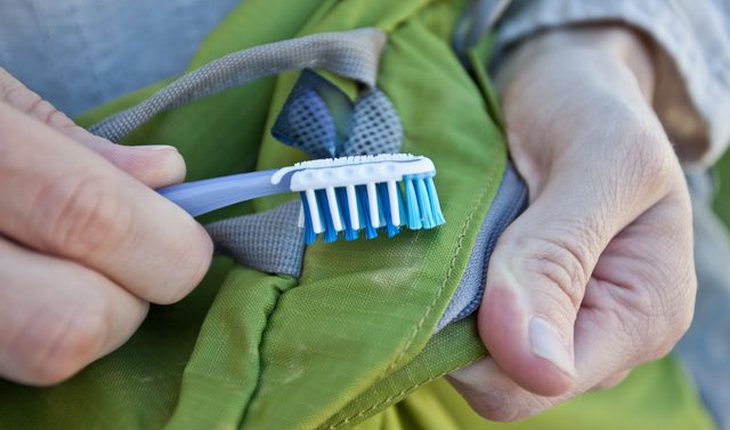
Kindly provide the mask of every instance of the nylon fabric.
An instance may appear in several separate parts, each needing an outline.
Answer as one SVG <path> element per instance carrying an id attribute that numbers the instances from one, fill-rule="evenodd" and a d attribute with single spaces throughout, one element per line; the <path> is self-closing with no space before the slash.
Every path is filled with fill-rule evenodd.
<path id="1" fill-rule="evenodd" d="M 671 430 L 710 429 L 714 427 L 705 414 L 694 406 L 696 392 L 687 381 L 682 369 L 674 359 L 668 358 L 636 368 L 624 383 L 611 390 L 589 393 L 536 417 L 513 423 L 490 422 L 479 417 L 446 381 L 441 379 L 423 387 L 385 413 L 376 416 L 352 428 L 358 430 L 441 430 L 448 429 L 481 430 L 616 430 L 644 430 L 650 428 Z"/>

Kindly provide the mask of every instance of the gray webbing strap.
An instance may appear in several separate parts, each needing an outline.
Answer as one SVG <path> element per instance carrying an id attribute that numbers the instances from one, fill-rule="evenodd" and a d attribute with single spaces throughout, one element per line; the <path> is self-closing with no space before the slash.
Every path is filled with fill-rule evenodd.
<path id="1" fill-rule="evenodd" d="M 322 68 L 344 77 L 361 82 L 373 88 L 375 83 L 379 58 L 387 38 L 382 31 L 374 28 L 363 28 L 345 32 L 325 33 L 259 46 L 229 54 L 181 77 L 139 104 L 100 121 L 88 129 L 93 133 L 114 141 L 118 141 L 155 115 L 256 79 L 281 73 L 286 71 L 313 68 Z"/>
<path id="2" fill-rule="evenodd" d="M 283 204 L 271 210 L 260 213 L 222 220 L 206 225 L 206 229 L 216 245 L 217 250 L 233 257 L 238 263 L 267 273 L 286 274 L 296 278 L 300 276 L 305 245 L 304 246 L 303 230 L 298 227 L 300 204 L 298 200 Z"/>

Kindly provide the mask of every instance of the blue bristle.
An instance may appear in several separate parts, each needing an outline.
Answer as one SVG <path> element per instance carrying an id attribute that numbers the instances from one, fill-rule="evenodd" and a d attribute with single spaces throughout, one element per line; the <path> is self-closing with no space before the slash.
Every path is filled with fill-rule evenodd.
<path id="1" fill-rule="evenodd" d="M 407 220 L 408 228 L 412 230 L 422 229 L 421 215 L 413 179 L 411 178 L 404 177 L 405 191 L 405 202 L 407 214 Z"/>
<path id="2" fill-rule="evenodd" d="M 433 177 L 428 177 L 425 181 L 426 186 L 431 205 L 431 211 L 436 225 L 441 225 L 445 223 L 445 219 L 443 215 L 433 179 Z"/>
<path id="3" fill-rule="evenodd" d="M 359 231 L 364 230 L 366 225 L 369 225 L 369 212 L 363 208 L 367 209 L 367 203 L 366 205 L 367 200 L 363 201 L 360 195 L 359 187 L 355 187 L 356 205 L 358 211 L 360 223 L 360 227 Z"/>
<path id="4" fill-rule="evenodd" d="M 306 244 L 308 245 L 316 241 L 316 234 L 314 233 L 310 214 L 308 208 L 308 203 L 307 198 L 304 192 L 301 192 L 300 195 L 303 207 L 302 208 L 303 213 L 304 217 L 304 239 Z"/>
<path id="5" fill-rule="evenodd" d="M 324 227 L 323 240 L 326 243 L 330 243 L 337 240 L 337 232 L 334 227 L 331 214 L 329 210 L 328 201 L 325 190 L 316 190 L 315 194 L 317 198 L 317 204 Z"/>
<path id="6" fill-rule="evenodd" d="M 401 221 L 400 225 L 407 225 L 407 212 L 405 207 L 403 193 L 402 189 L 399 184 L 396 188 L 397 189 L 398 203 L 398 207 L 400 214 L 400 219 Z"/>
<path id="7" fill-rule="evenodd" d="M 434 228 L 436 224 L 431 211 L 431 204 L 423 177 L 420 177 L 414 180 L 419 208 L 421 212 L 421 217 L 424 229 Z"/>
<path id="8" fill-rule="evenodd" d="M 338 201 L 338 207 L 339 205 L 342 220 L 345 227 L 344 236 L 345 240 L 349 241 L 358 239 L 359 235 L 358 231 L 352 228 L 352 221 L 350 218 L 348 207 L 348 202 L 346 188 L 342 187 L 335 188 L 335 190 Z"/>
<path id="9" fill-rule="evenodd" d="M 371 226 L 371 222 L 369 210 L 369 201 L 366 188 L 363 184 L 356 187 L 356 192 L 358 200 L 358 208 L 360 212 L 361 223 L 364 224 L 365 234 L 368 239 L 372 239 L 377 237 L 377 230 Z"/>
<path id="10" fill-rule="evenodd" d="M 399 233 L 399 227 L 394 225 L 393 220 L 391 216 L 391 211 L 388 190 L 387 183 L 381 183 L 377 185 L 378 195 L 381 206 L 382 217 L 385 221 L 387 232 L 389 237 L 392 237 Z"/>
<path id="11" fill-rule="evenodd" d="M 388 223 L 386 216 L 384 212 L 384 203 L 382 197 L 383 197 L 380 193 L 376 184 L 377 207 L 379 219 L 378 227 L 386 227 Z M 387 193 L 386 195 L 386 201 L 387 199 Z"/>

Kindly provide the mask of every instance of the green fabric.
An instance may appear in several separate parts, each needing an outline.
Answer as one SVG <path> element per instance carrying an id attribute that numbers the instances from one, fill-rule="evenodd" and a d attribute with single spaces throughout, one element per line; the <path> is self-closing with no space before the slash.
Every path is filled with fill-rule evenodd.
<path id="1" fill-rule="evenodd" d="M 670 358 L 636 368 L 624 382 L 612 390 L 589 393 L 536 417 L 516 423 L 498 423 L 486 421 L 475 414 L 451 386 L 442 379 L 426 386 L 386 412 L 370 419 L 355 428 L 359 430 L 412 430 L 428 430 L 463 429 L 474 430 L 617 430 L 641 430 L 652 429 L 675 430 L 700 430 L 713 428 L 709 418 L 697 404 L 696 393 L 687 383 L 682 369 Z"/>
<path id="2" fill-rule="evenodd" d="M 404 232 L 398 238 L 311 245 L 306 252 L 302 277 L 298 280 L 258 272 L 240 266 L 225 257 L 216 258 L 208 276 L 191 296 L 172 306 L 154 306 L 140 330 L 120 349 L 94 364 L 69 381 L 51 388 L 31 388 L 0 381 L 0 428 L 209 429 L 335 429 L 377 423 L 380 418 L 402 423 L 410 410 L 431 410 L 420 391 L 396 407 L 389 406 L 442 375 L 485 355 L 471 318 L 448 327 L 436 336 L 430 336 L 460 280 L 480 226 L 499 185 L 507 161 L 506 146 L 498 124 L 498 110 L 482 64 L 488 42 L 471 52 L 474 70 L 467 73 L 449 47 L 453 26 L 467 1 L 419 0 L 246 0 L 210 35 L 189 67 L 193 68 L 235 50 L 314 33 L 376 25 L 390 35 L 381 63 L 378 84 L 393 101 L 405 129 L 404 151 L 431 156 L 437 167 L 436 183 L 448 224 L 433 231 Z M 289 73 L 221 93 L 156 117 L 127 138 L 126 144 L 175 143 L 188 162 L 189 180 L 284 165 L 303 159 L 304 155 L 275 141 L 268 133 L 298 74 Z M 160 83 L 103 106 L 78 120 L 87 125 L 142 100 L 165 83 Z M 201 222 L 267 209 L 296 196 L 290 195 L 257 200 L 203 217 Z M 684 396 L 676 411 L 689 421 L 699 413 L 690 396 Z M 359 90 L 353 82 L 332 78 L 351 97 Z M 444 405 L 456 402 L 453 394 L 443 396 Z M 648 390 L 653 388 L 640 380 L 635 384 Z M 672 370 L 667 380 L 682 379 Z M 445 411 L 441 422 L 450 422 Z"/>

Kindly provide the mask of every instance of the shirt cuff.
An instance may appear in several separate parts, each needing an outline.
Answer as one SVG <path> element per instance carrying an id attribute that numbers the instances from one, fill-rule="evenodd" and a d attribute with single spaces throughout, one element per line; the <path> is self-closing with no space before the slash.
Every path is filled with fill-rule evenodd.
<path id="1" fill-rule="evenodd" d="M 497 27 L 497 43 L 499 49 L 507 47 L 541 30 L 554 27 L 595 22 L 618 21 L 639 29 L 654 40 L 659 49 L 655 63 L 656 75 L 656 86 L 653 105 L 676 149 L 685 169 L 704 168 L 716 161 L 725 149 L 730 139 L 730 38 L 727 33 L 730 28 L 730 11 L 709 0 L 641 0 L 613 0 L 607 3 L 585 0 L 517 0 L 512 3 Z"/>

